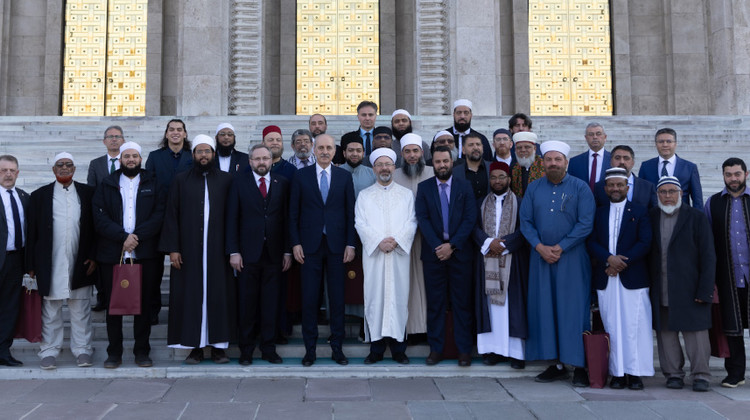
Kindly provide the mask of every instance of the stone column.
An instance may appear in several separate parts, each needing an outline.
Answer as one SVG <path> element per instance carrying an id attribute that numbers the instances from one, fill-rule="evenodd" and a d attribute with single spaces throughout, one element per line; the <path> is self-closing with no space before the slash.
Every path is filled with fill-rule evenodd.
<path id="1" fill-rule="evenodd" d="M 262 115 L 263 69 L 262 37 L 263 31 L 263 7 L 261 0 L 236 0 L 234 4 L 231 20 L 231 56 L 229 106 L 229 113 L 233 115 Z"/>
<path id="2" fill-rule="evenodd" d="M 416 20 L 415 43 L 416 65 L 416 97 L 414 113 L 421 115 L 444 115 L 450 112 L 449 102 L 451 95 L 450 77 L 449 72 L 451 60 L 449 36 L 448 7 L 445 0 L 416 0 Z"/>

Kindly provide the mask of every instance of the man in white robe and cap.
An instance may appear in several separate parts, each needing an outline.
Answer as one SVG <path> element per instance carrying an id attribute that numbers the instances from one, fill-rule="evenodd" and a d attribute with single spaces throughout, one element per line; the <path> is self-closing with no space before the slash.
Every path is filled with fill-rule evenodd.
<path id="1" fill-rule="evenodd" d="M 369 158 L 377 178 L 376 183 L 360 192 L 355 205 L 355 227 L 363 244 L 363 263 L 366 337 L 371 343 L 370 352 L 363 363 L 371 364 L 381 360 L 388 344 L 393 360 L 402 364 L 410 363 L 405 353 L 406 345 L 405 337 L 408 314 L 410 261 L 410 251 L 417 226 L 414 207 L 414 197 L 411 191 L 392 181 L 397 157 L 391 148 L 378 148 L 372 152 Z"/>

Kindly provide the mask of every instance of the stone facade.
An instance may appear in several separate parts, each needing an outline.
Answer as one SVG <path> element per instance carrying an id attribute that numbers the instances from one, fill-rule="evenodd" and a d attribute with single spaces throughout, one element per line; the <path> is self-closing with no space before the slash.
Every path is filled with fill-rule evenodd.
<path id="1" fill-rule="evenodd" d="M 193 0 L 177 1 L 149 0 L 146 115 L 258 115 L 291 114 L 295 113 L 295 0 Z M 381 0 L 380 9 L 381 113 L 386 114 L 397 108 L 407 108 L 415 114 L 437 115 L 450 113 L 450 103 L 461 96 L 474 100 L 476 115 L 505 115 L 529 110 L 528 0 Z M 693 115 L 750 114 L 750 49 L 750 4 L 744 0 L 611 0 L 614 109 L 616 115 Z M 61 111 L 64 0 L 0 0 L 0 115 L 59 115 Z"/>

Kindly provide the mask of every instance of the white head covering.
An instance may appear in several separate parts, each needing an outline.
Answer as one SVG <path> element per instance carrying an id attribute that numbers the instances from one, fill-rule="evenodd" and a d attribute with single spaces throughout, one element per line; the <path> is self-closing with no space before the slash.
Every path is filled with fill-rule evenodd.
<path id="1" fill-rule="evenodd" d="M 605 171 L 605 180 L 613 178 L 619 178 L 627 180 L 628 179 L 627 170 L 623 168 L 617 167 L 613 167 L 615 168 L 610 168 Z"/>
<path id="2" fill-rule="evenodd" d="M 199 134 L 193 139 L 192 150 L 193 152 L 197 146 L 201 144 L 205 144 L 209 145 L 214 151 L 216 149 L 215 144 L 215 139 L 203 134 Z"/>
<path id="3" fill-rule="evenodd" d="M 472 102 L 467 99 L 459 99 L 454 102 L 453 105 L 452 111 L 456 111 L 454 110 L 459 106 L 465 106 L 469 108 L 470 109 L 472 109 Z"/>
<path id="4" fill-rule="evenodd" d="M 540 146 L 543 157 L 548 151 L 555 151 L 563 154 L 567 160 L 570 150 L 570 146 L 562 141 L 550 140 L 543 142 Z"/>
<path id="5" fill-rule="evenodd" d="M 663 176 L 658 180 L 657 189 L 666 184 L 673 184 L 681 188 L 680 182 L 678 178 L 673 176 Z"/>
<path id="6" fill-rule="evenodd" d="M 222 129 L 227 128 L 231 129 L 234 133 L 235 130 L 233 126 L 229 123 L 222 123 L 217 126 L 215 135 L 219 135 L 218 134 Z"/>
<path id="7" fill-rule="evenodd" d="M 433 142 L 438 138 L 443 136 L 446 135 L 453 137 L 453 135 L 451 132 L 444 130 L 437 132 L 433 138 Z"/>
<path id="8" fill-rule="evenodd" d="M 387 147 L 380 147 L 371 152 L 369 157 L 371 165 L 375 166 L 375 161 L 379 158 L 383 156 L 387 156 L 391 159 L 394 164 L 397 158 L 395 152 L 391 148 Z"/>
<path id="9" fill-rule="evenodd" d="M 75 162 L 73 157 L 70 153 L 66 152 L 61 152 L 57 154 L 56 154 L 54 158 L 53 164 L 56 164 L 59 160 L 64 159 L 66 158 L 71 160 L 75 166 Z"/>
<path id="10" fill-rule="evenodd" d="M 139 154 L 140 155 L 142 151 L 140 145 L 134 142 L 130 141 L 126 142 L 121 145 L 119 151 L 121 155 L 125 150 L 132 149 L 136 150 Z"/>
<path id="11" fill-rule="evenodd" d="M 532 132 L 516 132 L 518 133 L 514 134 L 512 138 L 514 143 L 515 144 L 519 142 L 530 142 L 535 144 L 538 142 L 538 138 L 536 134 Z"/>
<path id="12" fill-rule="evenodd" d="M 412 133 L 407 133 L 402 137 L 400 141 L 402 150 L 403 150 L 403 148 L 409 145 L 416 145 L 420 147 L 421 150 L 422 146 L 422 139 L 419 135 Z"/>
<path id="13" fill-rule="evenodd" d="M 409 112 L 404 109 L 396 109 L 392 114 L 392 119 L 397 115 L 401 114 L 406 115 L 411 121 L 411 116 Z"/>

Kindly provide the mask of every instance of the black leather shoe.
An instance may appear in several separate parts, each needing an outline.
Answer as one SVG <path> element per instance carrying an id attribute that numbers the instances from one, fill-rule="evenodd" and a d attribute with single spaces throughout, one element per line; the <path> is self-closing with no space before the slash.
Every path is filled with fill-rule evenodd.
<path id="1" fill-rule="evenodd" d="M 333 352 L 331 358 L 333 360 L 338 364 L 341 365 L 348 365 L 349 362 L 347 358 L 341 350 L 333 350 Z"/>
<path id="2" fill-rule="evenodd" d="M 309 352 L 308 350 L 302 360 L 302 364 L 304 367 L 308 367 L 312 366 L 316 359 L 316 356 L 314 352 Z"/>
<path id="3" fill-rule="evenodd" d="M 499 355 L 495 353 L 487 353 L 482 355 L 482 359 L 483 364 L 489 366 L 493 366 L 497 364 L 498 363 L 506 361 L 507 359 L 506 357 Z"/>
<path id="4" fill-rule="evenodd" d="M 229 362 L 230 361 L 224 350 L 220 348 L 217 348 L 211 347 L 211 358 L 214 363 L 219 364 L 225 364 Z"/>
<path id="5" fill-rule="evenodd" d="M 512 358 L 510 358 L 510 364 L 511 368 L 521 370 L 521 369 L 525 369 L 525 361 Z"/>
<path id="6" fill-rule="evenodd" d="M 409 364 L 410 360 L 409 359 L 405 353 L 396 353 L 392 355 L 392 360 L 400 364 Z"/>
<path id="7" fill-rule="evenodd" d="M 12 367 L 19 366 L 23 365 L 23 363 L 12 356 L 9 356 L 5 358 L 0 358 L 0 365 Z"/>
<path id="8" fill-rule="evenodd" d="M 288 339 L 283 334 L 279 333 L 278 333 L 275 340 L 275 344 L 280 345 L 285 345 L 289 343 Z"/>
<path id="9" fill-rule="evenodd" d="M 692 390 L 695 392 L 706 392 L 709 390 L 710 386 L 709 382 L 707 380 L 699 379 L 695 379 L 694 381 L 693 379 Z"/>
<path id="10" fill-rule="evenodd" d="M 727 376 L 721 381 L 721 385 L 722 387 L 731 388 L 737 388 L 737 387 L 745 384 L 745 379 L 743 378 L 735 378 L 731 376 Z"/>
<path id="11" fill-rule="evenodd" d="M 624 376 L 620 377 L 613 376 L 610 382 L 609 387 L 613 389 L 624 389 L 626 385 L 626 379 Z"/>
<path id="12" fill-rule="evenodd" d="M 431 351 L 427 358 L 426 359 L 426 365 L 430 366 L 435 365 L 439 363 L 443 360 L 443 358 L 442 354 L 435 352 Z"/>
<path id="13" fill-rule="evenodd" d="M 546 383 L 552 382 L 558 380 L 563 380 L 568 378 L 568 372 L 565 367 L 558 369 L 556 365 L 552 365 L 546 369 L 546 370 L 535 377 L 535 382 Z"/>
<path id="14" fill-rule="evenodd" d="M 364 360 L 364 364 L 369 365 L 383 360 L 383 355 L 370 352 Z"/>
<path id="15" fill-rule="evenodd" d="M 585 368 L 577 367 L 574 370 L 574 376 L 571 384 L 575 387 L 589 387 L 590 385 L 588 375 Z"/>
<path id="16" fill-rule="evenodd" d="M 458 361 L 458 366 L 463 367 L 467 367 L 471 366 L 472 360 L 471 355 L 469 354 L 459 354 Z"/>
<path id="17" fill-rule="evenodd" d="M 184 363 L 190 365 L 196 365 L 201 363 L 204 359 L 204 352 L 202 348 L 194 348 L 186 358 Z"/>
<path id="18" fill-rule="evenodd" d="M 643 382 L 639 376 L 637 376 L 626 374 L 626 378 L 628 386 L 629 389 L 634 390 L 643 390 L 644 386 Z"/>
<path id="19" fill-rule="evenodd" d="M 153 362 L 151 358 L 146 354 L 140 354 L 135 356 L 135 362 L 137 366 L 142 367 L 149 367 L 153 366 Z"/>
<path id="20" fill-rule="evenodd" d="M 119 367 L 121 365 L 122 361 L 121 357 L 113 356 L 110 355 L 104 362 L 103 367 L 109 369 L 115 369 Z"/>
<path id="21" fill-rule="evenodd" d="M 252 358 L 252 353 L 241 353 L 239 360 L 239 364 L 243 366 L 248 366 L 252 364 L 253 363 Z"/>
<path id="22" fill-rule="evenodd" d="M 263 353 L 262 356 L 262 360 L 268 361 L 269 363 L 274 364 L 279 364 L 283 363 L 283 359 L 274 351 L 273 352 Z"/>
<path id="23" fill-rule="evenodd" d="M 672 377 L 667 379 L 666 383 L 666 387 L 670 389 L 682 389 L 684 386 L 684 382 L 682 378 L 676 377 Z"/>

